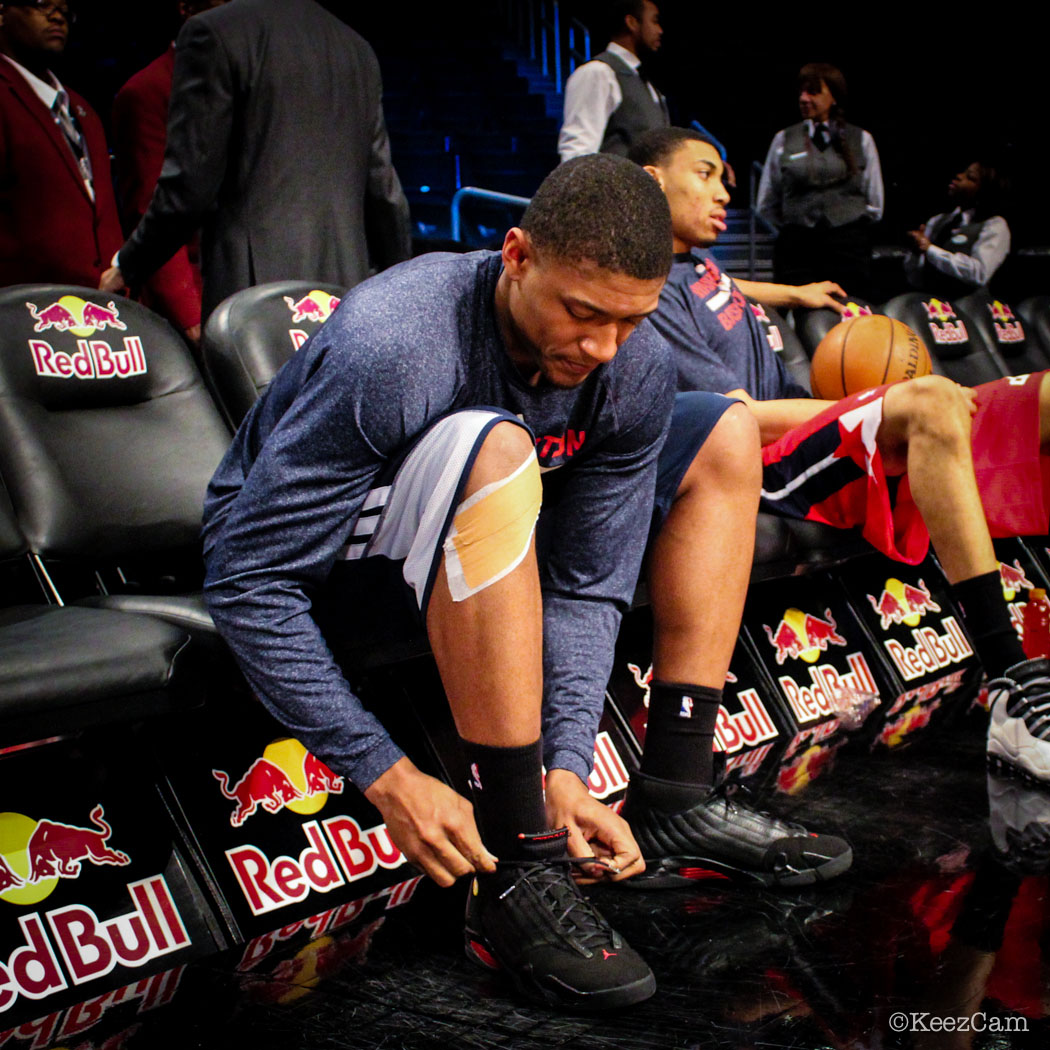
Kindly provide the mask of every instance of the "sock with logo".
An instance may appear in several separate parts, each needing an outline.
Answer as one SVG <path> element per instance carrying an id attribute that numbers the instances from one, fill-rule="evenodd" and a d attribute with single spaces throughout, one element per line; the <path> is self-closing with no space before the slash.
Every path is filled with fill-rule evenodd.
<path id="1" fill-rule="evenodd" d="M 964 580 L 950 586 L 949 591 L 952 599 L 961 606 L 968 631 L 973 640 L 977 653 L 989 678 L 1001 676 L 1009 667 L 1026 659 L 1023 648 L 1011 621 L 1008 606 L 1004 598 L 998 569 Z"/>
<path id="2" fill-rule="evenodd" d="M 655 681 L 651 684 L 647 729 L 640 771 L 646 775 L 678 783 L 710 787 L 714 779 L 713 741 L 717 716 L 722 700 L 722 691 L 710 687 Z"/>
<path id="3" fill-rule="evenodd" d="M 523 856 L 518 834 L 532 834 L 548 830 L 542 783 L 542 740 L 520 747 L 495 747 L 462 740 L 462 745 L 467 764 L 476 822 L 485 846 L 501 860 Z"/>

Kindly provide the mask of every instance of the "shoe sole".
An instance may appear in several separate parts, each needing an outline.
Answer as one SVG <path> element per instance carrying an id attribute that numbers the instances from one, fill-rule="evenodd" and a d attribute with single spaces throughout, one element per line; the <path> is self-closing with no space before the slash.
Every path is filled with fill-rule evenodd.
<path id="1" fill-rule="evenodd" d="M 830 880 L 851 868 L 853 857 L 852 848 L 844 853 L 829 859 L 817 867 L 789 873 L 763 872 L 741 868 L 704 858 L 692 857 L 677 857 L 646 860 L 646 870 L 642 874 L 616 884 L 628 889 L 643 890 L 695 886 L 698 882 L 710 880 L 733 880 L 740 879 L 756 881 L 765 886 L 799 887 Z"/>
<path id="2" fill-rule="evenodd" d="M 610 1010 L 632 1006 L 648 999 L 656 992 L 656 980 L 652 973 L 629 984 L 588 992 L 583 992 L 570 987 L 551 977 L 545 978 L 535 975 L 528 967 L 518 970 L 503 963 L 482 936 L 467 929 L 464 944 L 467 958 L 489 971 L 499 971 L 506 975 L 516 990 L 522 997 L 545 1006 L 584 1011 Z"/>

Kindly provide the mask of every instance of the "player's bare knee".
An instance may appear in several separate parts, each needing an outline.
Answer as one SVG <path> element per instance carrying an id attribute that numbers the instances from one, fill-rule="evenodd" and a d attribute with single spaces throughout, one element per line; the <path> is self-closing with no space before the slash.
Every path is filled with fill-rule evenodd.
<path id="1" fill-rule="evenodd" d="M 518 469 L 527 458 L 535 455 L 535 446 L 529 431 L 518 424 L 508 421 L 501 421 L 493 426 L 486 435 L 475 459 L 465 492 L 469 494 L 487 484 L 508 476 Z"/>
<path id="2" fill-rule="evenodd" d="M 758 423 L 753 413 L 743 404 L 735 403 L 724 412 L 698 452 L 683 481 L 683 486 L 715 484 L 758 491 L 761 483 L 761 444 Z"/>
<path id="3" fill-rule="evenodd" d="M 907 421 L 907 432 L 910 440 L 922 439 L 936 443 L 948 450 L 955 446 L 968 445 L 970 438 L 970 415 L 969 402 L 962 387 L 944 376 L 930 375 L 912 380 L 890 389 L 900 395 L 894 410 L 903 413 Z"/>

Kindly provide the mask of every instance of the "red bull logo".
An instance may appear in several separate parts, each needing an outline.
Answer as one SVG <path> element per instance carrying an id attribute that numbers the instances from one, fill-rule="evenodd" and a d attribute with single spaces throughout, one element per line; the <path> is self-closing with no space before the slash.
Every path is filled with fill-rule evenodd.
<path id="1" fill-rule="evenodd" d="M 0 1013 L 12 1008 L 21 996 L 36 1001 L 109 974 L 116 967 L 137 968 L 190 945 L 190 939 L 163 875 L 158 874 L 126 886 L 133 905 L 132 911 L 103 921 L 88 906 L 73 904 L 50 910 L 42 916 L 38 911 L 18 916 L 23 942 L 0 965 Z"/>
<path id="2" fill-rule="evenodd" d="M 1012 565 L 1001 562 L 999 564 L 1000 579 L 1003 591 L 1004 598 L 1007 602 L 1011 602 L 1020 595 L 1037 586 L 1028 579 L 1018 559 L 1015 559 Z"/>
<path id="3" fill-rule="evenodd" d="M 597 736 L 595 744 L 594 761 L 588 780 L 588 788 L 591 795 L 598 799 L 605 799 L 610 795 L 627 787 L 629 778 L 623 762 L 608 732 L 602 731 Z"/>
<path id="4" fill-rule="evenodd" d="M 943 697 L 939 696 L 930 703 L 925 705 L 918 703 L 908 708 L 893 719 L 888 721 L 880 732 L 879 742 L 890 749 L 900 746 L 907 737 L 929 725 L 933 714 L 942 703 Z"/>
<path id="5" fill-rule="evenodd" d="M 879 696 L 879 691 L 863 653 L 848 653 L 847 660 L 850 670 L 844 674 L 831 664 L 820 664 L 808 668 L 809 684 L 798 683 L 791 675 L 778 675 L 777 682 L 798 725 L 805 725 L 823 718 L 837 716 L 841 709 L 840 696 Z"/>
<path id="6" fill-rule="evenodd" d="M 816 662 L 829 645 L 846 646 L 848 641 L 837 632 L 837 624 L 830 609 L 825 609 L 825 619 L 814 616 L 796 608 L 788 608 L 775 630 L 763 623 L 763 628 L 776 654 L 776 661 L 780 666 L 788 659 L 800 659 L 808 663 Z"/>
<path id="7" fill-rule="evenodd" d="M 883 590 L 878 599 L 869 593 L 866 598 L 880 618 L 880 628 L 885 631 L 892 625 L 906 624 L 913 627 L 918 625 L 924 615 L 928 612 L 940 612 L 941 608 L 933 599 L 923 580 L 919 579 L 917 588 L 892 577 L 886 580 Z"/>
<path id="8" fill-rule="evenodd" d="M 957 319 L 957 316 L 950 302 L 937 299 L 922 302 L 925 309 L 929 320 L 944 323 Z"/>
<path id="9" fill-rule="evenodd" d="M 741 711 L 730 713 L 723 704 L 717 713 L 714 744 L 714 751 L 723 751 L 730 755 L 743 749 L 755 747 L 778 736 L 778 730 L 756 689 L 746 689 L 737 694 L 737 699 L 741 706 Z"/>
<path id="10" fill-rule="evenodd" d="M 242 845 L 225 852 L 238 883 L 253 914 L 261 915 L 303 900 L 312 891 L 323 893 L 366 877 L 381 869 L 395 869 L 404 863 L 404 856 L 393 843 L 384 824 L 365 829 L 352 817 L 340 815 L 321 821 L 312 820 L 301 825 L 307 846 L 297 856 L 285 855 L 272 860 L 255 845 Z"/>
<path id="11" fill-rule="evenodd" d="M 1016 318 L 1011 308 L 1006 304 L 994 299 L 988 306 L 997 340 L 1000 344 L 1013 344 L 1024 341 L 1025 337 L 1022 325 Z"/>
<path id="12" fill-rule="evenodd" d="M 292 323 L 297 324 L 308 321 L 320 324 L 327 320 L 339 305 L 341 299 L 328 293 L 319 290 L 315 290 L 310 292 L 297 301 L 288 296 L 283 296 L 284 300 L 292 314 Z"/>
<path id="13" fill-rule="evenodd" d="M 229 819 L 232 827 L 239 827 L 260 809 L 273 815 L 286 807 L 297 813 L 307 815 L 320 811 L 330 794 L 342 794 L 345 781 L 293 738 L 281 738 L 272 742 L 235 785 L 230 788 L 230 776 L 223 770 L 211 770 L 224 797 L 237 803 Z"/>
<path id="14" fill-rule="evenodd" d="M 960 626 L 953 616 L 947 616 L 940 621 L 944 630 L 941 634 L 932 626 L 919 627 L 911 631 L 914 646 L 907 646 L 895 638 L 885 638 L 883 643 L 895 667 L 906 682 L 937 672 L 953 664 L 960 663 L 973 655 L 973 650 Z"/>
<path id="15" fill-rule="evenodd" d="M 840 322 L 862 316 L 869 316 L 873 315 L 873 311 L 871 307 L 859 304 L 853 301 L 847 301 L 840 317 Z"/>
<path id="16" fill-rule="evenodd" d="M 950 302 L 937 299 L 931 299 L 922 303 L 926 311 L 928 327 L 935 342 L 939 344 L 955 344 L 968 341 L 968 333 L 962 320 L 958 318 Z"/>
<path id="17" fill-rule="evenodd" d="M 111 300 L 105 307 L 72 295 L 66 295 L 54 303 L 39 309 L 31 302 L 25 304 L 34 322 L 34 332 L 39 333 L 52 329 L 61 332 L 69 331 L 75 336 L 86 338 L 107 327 L 122 331 L 126 330 L 126 324 L 120 320 L 115 302 Z"/>
<path id="18" fill-rule="evenodd" d="M 22 905 L 35 904 L 51 894 L 61 879 L 75 879 L 79 877 L 85 863 L 97 866 L 126 866 L 132 862 L 127 854 L 108 845 L 113 830 L 105 820 L 103 807 L 100 803 L 91 810 L 89 817 L 92 826 L 80 826 L 44 819 L 37 821 L 18 813 L 0 813 L 0 900 Z"/>

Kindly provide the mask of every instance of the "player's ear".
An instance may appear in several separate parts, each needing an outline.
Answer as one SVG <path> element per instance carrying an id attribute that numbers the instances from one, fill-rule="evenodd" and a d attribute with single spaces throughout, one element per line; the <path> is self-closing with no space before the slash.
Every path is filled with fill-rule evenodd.
<path id="1" fill-rule="evenodd" d="M 643 168 L 649 175 L 655 179 L 662 190 L 665 189 L 661 170 L 658 166 L 652 165 L 644 165 Z"/>
<path id="2" fill-rule="evenodd" d="M 528 234 L 519 227 L 512 227 L 506 234 L 501 254 L 505 271 L 510 279 L 516 279 L 530 263 L 534 253 Z"/>

